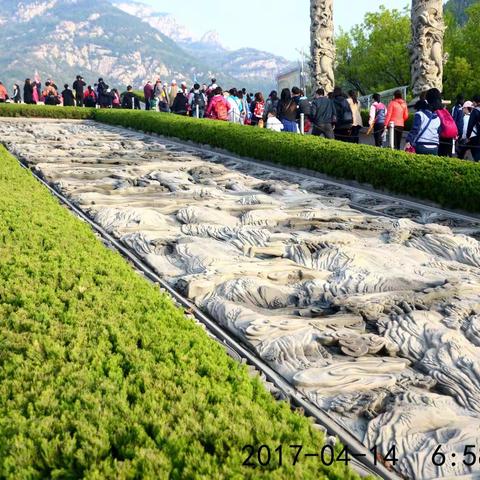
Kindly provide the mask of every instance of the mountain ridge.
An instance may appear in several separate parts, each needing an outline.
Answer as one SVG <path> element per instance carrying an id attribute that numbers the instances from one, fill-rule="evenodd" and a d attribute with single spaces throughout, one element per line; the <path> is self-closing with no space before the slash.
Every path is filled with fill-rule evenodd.
<path id="1" fill-rule="evenodd" d="M 150 17 L 160 19 L 165 31 L 165 17 L 170 24 L 170 35 L 176 36 L 177 41 L 165 34 L 159 26 L 154 27 L 140 18 L 116 7 L 107 0 L 98 0 L 94 3 L 84 0 L 44 0 L 15 2 L 11 0 L 0 0 L 0 44 L 7 46 L 0 51 L 0 64 L 1 80 L 10 87 L 12 82 L 20 83 L 38 70 L 43 81 L 51 77 L 59 84 L 64 82 L 71 83 L 77 74 L 82 74 L 90 83 L 103 76 L 109 84 L 122 88 L 129 83 L 139 87 L 148 79 L 160 78 L 168 82 L 172 79 L 191 81 L 195 79 L 207 82 L 213 76 L 225 87 L 239 86 L 266 90 L 275 83 L 271 72 L 258 74 L 242 65 L 238 66 L 229 56 L 233 53 L 219 44 L 205 43 L 211 39 L 218 40 L 216 34 L 209 33 L 203 38 L 195 38 L 170 15 L 157 12 Z M 264 59 L 264 65 L 276 68 L 278 62 L 272 54 L 253 51 L 244 60 L 251 63 L 252 55 Z M 222 55 L 226 56 L 228 63 L 223 61 Z M 232 75 L 229 71 L 227 64 L 232 67 Z"/>

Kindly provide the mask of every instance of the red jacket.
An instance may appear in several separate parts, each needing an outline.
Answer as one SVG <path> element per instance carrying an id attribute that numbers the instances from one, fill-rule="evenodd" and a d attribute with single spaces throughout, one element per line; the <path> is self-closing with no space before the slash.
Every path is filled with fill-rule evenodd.
<path id="1" fill-rule="evenodd" d="M 5 100 L 8 98 L 8 94 L 7 91 L 3 85 L 0 85 L 0 100 Z"/>
<path id="2" fill-rule="evenodd" d="M 395 99 L 390 102 L 388 106 L 387 113 L 385 121 L 385 126 L 388 127 L 390 122 L 394 122 L 394 125 L 400 127 L 404 127 L 406 121 L 409 117 L 408 108 L 406 102 L 402 99 Z"/>
<path id="3" fill-rule="evenodd" d="M 224 105 L 228 114 L 231 108 L 228 102 L 223 95 L 215 95 L 211 100 L 207 108 L 206 113 L 206 117 L 214 119 L 219 120 L 218 111 L 219 104 L 224 104 Z M 221 120 L 228 120 L 228 118 L 224 118 L 226 119 Z"/>

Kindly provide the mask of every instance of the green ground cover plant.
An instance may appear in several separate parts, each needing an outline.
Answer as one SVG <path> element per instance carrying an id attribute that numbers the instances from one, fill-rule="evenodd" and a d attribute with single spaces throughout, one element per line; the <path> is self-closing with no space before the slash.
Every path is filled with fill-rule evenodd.
<path id="1" fill-rule="evenodd" d="M 480 213 L 480 165 L 472 162 L 433 156 L 421 156 L 363 145 L 357 145 L 325 140 L 317 137 L 292 134 L 279 134 L 264 129 L 250 128 L 229 123 L 151 112 L 125 110 L 96 109 L 89 111 L 80 111 L 83 115 L 101 122 L 196 142 L 224 149 L 238 155 L 316 171 L 341 179 L 352 180 L 394 193 L 408 195 L 416 198 L 435 202 L 442 206 Z M 43 110 L 45 116 L 54 116 L 58 110 L 59 118 L 65 118 L 61 107 L 22 106 L 21 110 L 11 105 L 0 106 L 0 116 L 14 116 L 18 114 L 41 116 Z"/>
<path id="2" fill-rule="evenodd" d="M 306 460 L 292 466 L 287 446 L 300 443 L 313 452 L 320 450 L 324 440 L 306 418 L 291 411 L 289 405 L 274 400 L 259 380 L 250 376 L 246 368 L 236 363 L 190 319 L 153 285 L 141 277 L 117 254 L 105 248 L 88 227 L 65 208 L 0 145 L 0 477 L 11 479 L 223 479 L 271 478 L 276 479 L 360 479 L 350 469 L 339 463 L 323 468 L 319 462 Z M 241 466 L 247 455 L 241 450 L 247 445 L 286 446 L 283 467 L 274 461 L 261 469 Z"/>

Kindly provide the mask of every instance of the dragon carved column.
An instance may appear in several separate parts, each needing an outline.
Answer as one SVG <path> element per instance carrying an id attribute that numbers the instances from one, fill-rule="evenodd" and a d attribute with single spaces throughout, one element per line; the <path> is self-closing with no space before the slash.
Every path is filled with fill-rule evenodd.
<path id="1" fill-rule="evenodd" d="M 333 7 L 333 0 L 311 0 L 311 68 L 314 88 L 323 87 L 327 93 L 332 92 L 335 84 L 334 73 L 334 66 L 336 53 L 335 49 L 334 34 Z"/>
<path id="2" fill-rule="evenodd" d="M 443 68 L 444 64 L 443 43 L 445 28 L 443 16 L 443 0 L 412 0 L 411 21 L 412 19 L 412 43 L 410 47 L 411 52 L 411 69 L 413 92 L 416 97 L 430 88 L 437 88 L 442 92 L 443 84 Z"/>

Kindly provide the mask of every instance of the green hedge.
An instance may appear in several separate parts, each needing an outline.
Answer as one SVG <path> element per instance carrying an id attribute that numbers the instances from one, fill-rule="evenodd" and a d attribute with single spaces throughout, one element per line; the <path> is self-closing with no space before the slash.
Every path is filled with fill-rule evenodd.
<path id="1" fill-rule="evenodd" d="M 480 165 L 471 162 L 432 156 L 421 156 L 363 145 L 348 144 L 315 137 L 290 134 L 280 134 L 262 129 L 246 127 L 223 122 L 196 119 L 154 112 L 96 109 L 84 115 L 106 123 L 193 141 L 225 149 L 236 154 L 261 160 L 271 161 L 290 166 L 307 168 L 338 178 L 369 184 L 376 188 L 435 202 L 445 207 L 480 212 Z M 58 110 L 63 115 L 59 107 L 34 107 L 23 107 L 23 115 L 38 114 L 44 110 L 46 115 L 55 115 Z M 0 107 L 0 115 L 15 112 L 16 108 L 9 105 Z"/>
<path id="2" fill-rule="evenodd" d="M 288 444 L 302 444 L 312 452 L 318 451 L 323 441 L 307 419 L 292 412 L 286 403 L 275 401 L 258 380 L 250 377 L 246 368 L 231 360 L 217 343 L 212 340 L 153 285 L 139 276 L 119 255 L 105 248 L 87 226 L 59 204 L 4 148 L 0 149 L 0 478 L 21 479 L 164 479 L 223 479 L 261 478 L 354 479 L 360 478 L 340 463 L 328 468 L 315 461 L 302 461 L 293 468 Z M 246 455 L 241 449 L 248 444 L 286 445 L 283 468 L 275 461 L 263 470 L 241 467 Z"/>

